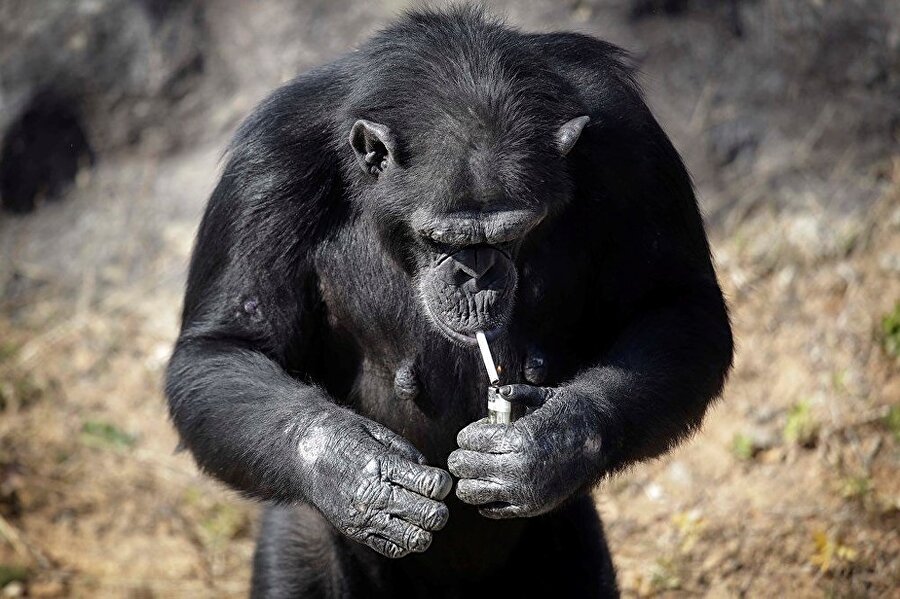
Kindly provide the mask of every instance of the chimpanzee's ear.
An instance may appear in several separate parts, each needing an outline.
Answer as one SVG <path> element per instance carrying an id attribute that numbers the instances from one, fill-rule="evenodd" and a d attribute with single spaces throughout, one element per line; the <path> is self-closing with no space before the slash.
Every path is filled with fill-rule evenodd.
<path id="1" fill-rule="evenodd" d="M 376 176 L 395 163 L 396 149 L 395 140 L 393 135 L 387 126 L 362 119 L 356 121 L 351 130 L 349 137 L 349 142 L 356 155 L 357 162 L 364 171 Z"/>
<path id="2" fill-rule="evenodd" d="M 562 156 L 567 155 L 578 140 L 583 129 L 589 121 L 590 117 L 585 115 L 573 119 L 565 123 L 558 131 L 556 137 L 556 142 L 557 148 Z"/>

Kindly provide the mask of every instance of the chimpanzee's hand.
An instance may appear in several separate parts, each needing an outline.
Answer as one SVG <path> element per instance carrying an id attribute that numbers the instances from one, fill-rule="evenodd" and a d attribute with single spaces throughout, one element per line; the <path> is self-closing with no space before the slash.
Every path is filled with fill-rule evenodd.
<path id="1" fill-rule="evenodd" d="M 486 419 L 470 424 L 458 434 L 457 441 L 460 448 L 449 455 L 448 468 L 458 479 L 456 494 L 463 502 L 478 506 L 482 515 L 495 519 L 535 516 L 552 510 L 595 477 L 599 472 L 602 460 L 599 418 L 591 405 L 566 388 L 546 388 L 521 384 L 502 387 L 499 393 L 507 400 L 540 407 L 512 424 L 489 424 Z"/>
<path id="2" fill-rule="evenodd" d="M 430 546 L 433 532 L 443 528 L 450 512 L 442 501 L 452 488 L 452 477 L 443 470 L 424 465 L 426 459 L 409 442 L 377 423 L 348 412 L 325 415 L 308 426 L 299 443 L 299 456 L 309 484 L 305 491 L 307 497 L 337 529 L 349 537 L 372 548 L 387 557 L 398 558 L 413 552 L 423 552 Z"/>

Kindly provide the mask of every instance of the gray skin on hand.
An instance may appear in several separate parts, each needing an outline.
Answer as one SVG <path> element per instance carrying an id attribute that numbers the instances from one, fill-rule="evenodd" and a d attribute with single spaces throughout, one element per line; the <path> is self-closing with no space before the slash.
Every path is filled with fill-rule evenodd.
<path id="1" fill-rule="evenodd" d="M 456 494 L 464 502 L 479 507 L 481 515 L 496 519 L 536 516 L 552 510 L 590 482 L 600 469 L 603 460 L 597 415 L 588 401 L 580 401 L 576 393 L 566 388 L 550 388 L 520 384 L 501 387 L 501 395 L 508 400 L 538 408 L 512 424 L 490 424 L 484 419 L 471 424 L 462 430 L 457 437 L 459 448 L 448 457 L 448 468 L 458 479 Z"/>
<path id="2" fill-rule="evenodd" d="M 304 494 L 337 529 L 347 536 L 388 557 L 399 558 L 414 552 L 423 552 L 430 546 L 433 532 L 443 528 L 450 513 L 442 501 L 452 488 L 452 479 L 446 471 L 425 465 L 425 458 L 408 442 L 383 426 L 348 412 L 335 414 L 326 414 L 307 425 L 298 445 L 300 464 L 310 484 Z"/>

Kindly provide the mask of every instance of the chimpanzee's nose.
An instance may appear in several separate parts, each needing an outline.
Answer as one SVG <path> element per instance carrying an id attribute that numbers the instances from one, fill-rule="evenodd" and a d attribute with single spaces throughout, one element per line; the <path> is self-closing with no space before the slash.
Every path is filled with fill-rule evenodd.
<path id="1" fill-rule="evenodd" d="M 517 277 L 514 263 L 504 252 L 495 247 L 486 245 L 465 246 L 446 256 L 435 265 L 434 273 L 438 280 L 449 287 L 470 294 L 488 290 L 498 292 L 515 287 Z"/>
<path id="2" fill-rule="evenodd" d="M 467 275 L 471 278 L 477 280 L 486 274 L 495 263 L 499 253 L 496 249 L 487 247 L 472 247 L 462 249 L 449 256 L 454 262 L 457 269 Z"/>
<path id="3" fill-rule="evenodd" d="M 438 267 L 438 276 L 449 285 L 458 288 L 463 288 L 476 292 L 482 290 L 492 289 L 498 291 L 506 287 L 514 277 L 515 266 L 504 253 L 495 247 L 479 245 L 463 247 L 452 254 Z"/>

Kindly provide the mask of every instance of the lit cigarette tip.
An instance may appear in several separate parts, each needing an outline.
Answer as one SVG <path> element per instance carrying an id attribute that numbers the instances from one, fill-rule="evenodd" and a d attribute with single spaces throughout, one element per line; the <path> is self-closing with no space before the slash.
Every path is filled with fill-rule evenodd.
<path id="1" fill-rule="evenodd" d="M 482 359 L 486 369 L 491 385 L 496 385 L 500 383 L 499 375 L 492 356 L 485 334 L 481 331 L 477 331 L 476 336 Z"/>

